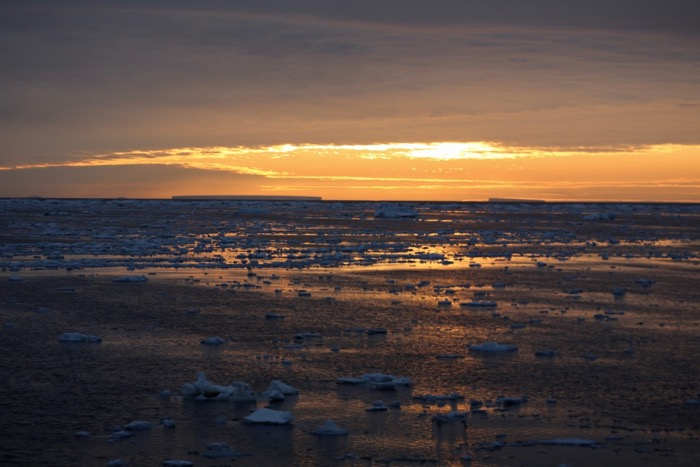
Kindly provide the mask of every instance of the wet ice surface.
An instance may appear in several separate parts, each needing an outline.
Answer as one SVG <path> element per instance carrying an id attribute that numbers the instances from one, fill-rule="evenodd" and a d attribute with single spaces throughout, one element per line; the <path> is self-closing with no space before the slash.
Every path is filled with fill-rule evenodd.
<path id="1" fill-rule="evenodd" d="M 0 244 L 0 367 L 5 381 L 0 390 L 0 462 L 66 465 L 159 465 L 176 459 L 199 465 L 415 465 L 427 461 L 442 465 L 620 465 L 697 465 L 700 386 L 698 266 L 700 211 L 697 205 L 571 205 L 403 204 L 394 210 L 374 203 L 304 203 L 0 200 L 3 226 Z M 249 387 L 256 399 L 192 397 L 184 387 L 198 380 L 198 371 L 206 375 L 205 390 Z M 244 419 L 263 407 L 267 416 L 290 412 L 291 424 L 246 423 Z M 516 346 L 517 352 L 470 352 L 468 346 L 492 343 Z M 342 436 L 314 435 L 329 419 L 349 433 Z M 63 334 L 99 336 L 101 342 L 60 342 Z M 360 380 L 359 384 L 339 384 L 339 380 Z"/>

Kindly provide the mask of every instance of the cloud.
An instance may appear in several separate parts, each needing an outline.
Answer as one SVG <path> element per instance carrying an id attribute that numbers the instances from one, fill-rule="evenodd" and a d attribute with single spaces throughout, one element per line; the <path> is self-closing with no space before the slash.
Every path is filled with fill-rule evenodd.
<path id="1" fill-rule="evenodd" d="M 281 144 L 367 144 L 397 141 L 494 141 L 508 145 L 613 145 L 698 142 L 698 107 L 677 105 L 697 95 L 695 76 L 700 75 L 700 45 L 696 35 L 682 33 L 682 25 L 694 21 L 695 2 L 670 2 L 660 9 L 657 2 L 576 3 L 547 1 L 531 2 L 393 1 L 328 2 L 324 1 L 87 2 L 69 1 L 4 3 L 0 17 L 0 84 L 4 91 L 0 99 L 0 166 L 83 160 L 85 154 L 156 150 L 163 147 L 270 146 Z M 664 36 L 659 31 L 678 31 Z"/>
<path id="2" fill-rule="evenodd" d="M 0 171 L 0 197 L 25 197 L 30 196 L 53 197 L 75 197 L 98 198 L 107 197 L 156 198 L 168 198 L 174 195 L 231 193 L 238 194 L 259 194 L 261 182 L 265 179 L 259 176 L 219 171 L 211 171 L 161 165 L 124 165 L 120 166 L 76 167 L 54 167 Z"/>

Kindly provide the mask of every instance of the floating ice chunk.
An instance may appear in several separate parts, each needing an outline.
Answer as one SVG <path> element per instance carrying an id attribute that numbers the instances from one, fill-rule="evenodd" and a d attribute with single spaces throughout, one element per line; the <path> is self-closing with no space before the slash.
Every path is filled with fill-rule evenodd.
<path id="1" fill-rule="evenodd" d="M 293 421 L 294 418 L 290 412 L 284 411 L 280 411 L 267 408 L 258 408 L 253 413 L 248 416 L 244 417 L 243 422 L 251 424 L 265 424 L 280 425 L 287 424 Z"/>
<path id="2" fill-rule="evenodd" d="M 150 422 L 137 420 L 138 421 L 133 421 L 124 426 L 124 429 L 132 431 L 137 430 L 149 430 L 152 428 L 152 424 Z"/>
<path id="3" fill-rule="evenodd" d="M 280 320 L 285 318 L 285 316 L 284 315 L 280 315 L 274 312 L 270 312 L 265 315 L 265 318 L 268 320 Z"/>
<path id="4" fill-rule="evenodd" d="M 642 286 L 643 287 L 649 287 L 657 282 L 656 281 L 652 279 L 642 278 L 636 280 L 635 279 L 635 283 Z"/>
<path id="5" fill-rule="evenodd" d="M 176 425 L 175 421 L 173 420 L 169 417 L 166 416 L 161 418 L 160 423 L 164 428 L 174 428 Z"/>
<path id="6" fill-rule="evenodd" d="M 599 444 L 599 443 L 593 440 L 588 439 L 574 438 L 552 438 L 554 439 L 537 440 L 534 444 L 549 445 L 576 446 L 595 446 Z"/>
<path id="7" fill-rule="evenodd" d="M 307 332 L 303 332 L 295 335 L 294 338 L 299 340 L 304 339 L 311 339 L 322 338 L 322 335 L 318 333 Z"/>
<path id="8" fill-rule="evenodd" d="M 328 419 L 324 424 L 311 433 L 318 436 L 342 436 L 348 434 L 348 430 L 339 426 L 332 420 Z"/>
<path id="9" fill-rule="evenodd" d="M 278 393 L 282 395 L 282 399 L 284 399 L 284 396 L 291 395 L 298 395 L 299 391 L 295 388 L 279 380 L 273 380 L 267 390 L 262 394 L 265 396 L 270 397 L 270 394 L 274 393 Z"/>
<path id="10" fill-rule="evenodd" d="M 215 337 L 208 337 L 200 341 L 201 344 L 215 346 L 224 344 L 226 341 L 222 338 L 214 336 Z"/>
<path id="11" fill-rule="evenodd" d="M 107 462 L 107 467 L 123 467 L 128 466 L 128 462 L 120 458 L 116 459 L 114 459 Z"/>
<path id="12" fill-rule="evenodd" d="M 455 354 L 441 354 L 436 356 L 437 359 L 449 360 L 465 358 L 464 357 L 463 355 Z"/>
<path id="13" fill-rule="evenodd" d="M 594 221 L 601 220 L 613 220 L 616 218 L 616 214 L 608 212 L 609 213 L 605 213 L 595 212 L 597 213 L 593 213 L 582 216 L 583 221 L 584 220 L 590 220 Z"/>
<path id="14" fill-rule="evenodd" d="M 387 334 L 388 332 L 389 331 L 385 328 L 370 328 L 365 332 L 370 335 L 383 334 Z"/>
<path id="15" fill-rule="evenodd" d="M 492 308 L 497 307 L 497 302 L 491 301 L 482 301 L 474 300 L 476 301 L 467 302 L 463 302 L 459 305 L 462 307 L 475 308 Z"/>
<path id="16" fill-rule="evenodd" d="M 554 357 L 558 355 L 557 351 L 546 349 L 548 350 L 541 350 L 535 351 L 534 355 L 540 357 Z"/>
<path id="17" fill-rule="evenodd" d="M 213 384 L 209 382 L 203 372 L 199 372 L 197 380 L 193 383 L 187 383 L 183 385 L 182 392 L 183 397 L 190 398 L 195 398 L 198 400 L 213 400 L 236 401 L 254 401 L 255 397 L 248 384 L 241 382 L 235 382 L 227 386 Z"/>
<path id="18" fill-rule="evenodd" d="M 222 442 L 215 442 L 209 443 L 206 447 L 206 451 L 202 455 L 208 458 L 235 457 L 240 457 L 245 456 L 248 454 L 237 451 L 230 449 L 226 443 Z"/>
<path id="19" fill-rule="evenodd" d="M 408 377 L 395 377 L 395 376 L 378 373 L 373 373 L 371 374 L 365 374 L 357 378 L 347 377 L 337 378 L 336 381 L 338 384 L 359 385 L 366 384 L 374 389 L 385 390 L 394 390 L 398 386 L 411 386 L 413 383 Z"/>
<path id="20" fill-rule="evenodd" d="M 131 437 L 134 435 L 133 431 L 121 429 L 122 430 L 117 430 L 113 431 L 109 439 L 116 440 L 122 439 L 126 438 Z"/>
<path id="21" fill-rule="evenodd" d="M 420 395 L 413 396 L 413 399 L 425 403 L 430 403 L 434 404 L 447 402 L 452 401 L 463 400 L 464 396 L 458 393 L 453 392 L 447 395 L 434 395 L 430 394 Z"/>
<path id="22" fill-rule="evenodd" d="M 459 411 L 452 411 L 445 413 L 437 414 L 432 417 L 433 421 L 444 423 L 451 423 L 461 421 L 466 423 L 467 412 Z"/>
<path id="23" fill-rule="evenodd" d="M 505 407 L 508 406 L 520 405 L 525 403 L 529 400 L 527 395 L 522 396 L 518 397 L 517 396 L 499 397 L 496 399 L 496 403 Z"/>
<path id="24" fill-rule="evenodd" d="M 371 406 L 366 408 L 365 410 L 369 412 L 374 412 L 385 411 L 388 409 L 384 402 L 380 400 L 374 401 Z"/>
<path id="25" fill-rule="evenodd" d="M 11 275 L 8 277 L 8 281 L 13 281 L 17 282 L 22 281 L 25 279 L 21 276 L 17 275 Z"/>
<path id="26" fill-rule="evenodd" d="M 147 277 L 140 275 L 126 275 L 128 276 L 123 276 L 113 279 L 113 282 L 144 282 L 148 280 Z"/>
<path id="27" fill-rule="evenodd" d="M 374 216 L 376 218 L 416 218 L 419 214 L 415 211 L 411 209 L 405 208 L 398 206 L 387 205 L 381 207 L 375 211 Z"/>
<path id="28" fill-rule="evenodd" d="M 193 462 L 185 460 L 167 460 L 163 462 L 163 466 L 166 467 L 192 467 L 194 466 Z"/>
<path id="29" fill-rule="evenodd" d="M 467 348 L 471 351 L 480 352 L 513 352 L 518 350 L 518 346 L 511 344 L 502 344 L 495 342 L 489 342 L 481 344 L 475 345 L 470 344 Z"/>
<path id="30" fill-rule="evenodd" d="M 87 438 L 91 436 L 91 433 L 83 430 L 84 431 L 79 431 L 74 433 L 73 436 L 76 438 Z"/>
<path id="31" fill-rule="evenodd" d="M 58 337 L 59 342 L 68 343 L 98 343 L 102 341 L 102 338 L 97 336 L 85 334 L 77 332 L 65 332 Z"/>

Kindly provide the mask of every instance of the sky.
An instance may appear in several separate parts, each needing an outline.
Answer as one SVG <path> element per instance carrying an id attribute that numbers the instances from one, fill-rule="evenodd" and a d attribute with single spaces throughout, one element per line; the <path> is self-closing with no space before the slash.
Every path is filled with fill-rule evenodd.
<path id="1" fill-rule="evenodd" d="M 316 196 L 337 200 L 417 200 L 478 201 L 496 197 L 573 201 L 700 201 L 700 3 L 695 0 L 527 0 L 293 0 L 113 0 L 0 0 L 0 196 L 168 198 L 175 195 L 233 195 Z"/>

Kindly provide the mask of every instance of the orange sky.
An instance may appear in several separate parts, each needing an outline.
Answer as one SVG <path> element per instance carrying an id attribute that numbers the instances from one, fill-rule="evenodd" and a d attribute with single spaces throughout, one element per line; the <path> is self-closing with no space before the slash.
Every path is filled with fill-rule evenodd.
<path id="1" fill-rule="evenodd" d="M 321 196 L 326 199 L 481 200 L 491 197 L 514 197 L 553 200 L 696 201 L 700 187 L 700 174 L 697 170 L 700 146 L 662 145 L 623 149 L 601 148 L 584 148 L 556 149 L 500 146 L 492 143 L 452 143 L 352 145 L 289 145 L 255 148 L 181 148 L 165 150 L 104 154 L 77 161 L 27 166 L 0 171 L 0 175 L 41 172 L 66 174 L 53 179 L 60 181 L 71 172 L 81 174 L 80 179 L 68 178 L 73 188 L 59 182 L 60 193 L 46 193 L 41 196 L 98 196 L 120 196 L 128 186 L 133 197 L 169 197 L 175 195 L 290 195 Z M 45 179 L 41 185 L 45 188 L 57 183 Z M 152 183 L 160 172 L 163 182 Z M 24 196 L 32 196 L 25 186 Z M 675 164 L 663 164 L 672 158 Z"/>
<path id="2" fill-rule="evenodd" d="M 64 2 L 36 1 L 0 4 L 0 88 L 0 196 L 91 197 L 169 197 L 175 195 L 311 195 L 326 199 L 481 200 L 491 197 L 541 198 L 549 200 L 700 201 L 700 3 L 678 0 L 663 3 L 592 0 L 583 4 L 543 0 L 527 6 L 516 0 L 495 0 L 481 5 L 458 1 L 358 0 L 350 8 L 339 2 L 262 0 L 254 2 L 137 2 L 70 0 Z"/>

